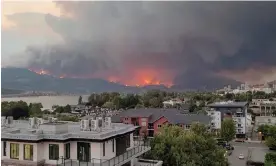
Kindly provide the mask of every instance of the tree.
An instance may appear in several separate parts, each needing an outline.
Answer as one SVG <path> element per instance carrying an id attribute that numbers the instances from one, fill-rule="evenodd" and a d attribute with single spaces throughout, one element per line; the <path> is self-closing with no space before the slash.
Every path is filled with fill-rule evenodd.
<path id="1" fill-rule="evenodd" d="M 235 124 L 233 120 L 229 118 L 230 119 L 227 119 L 223 120 L 221 127 L 221 132 L 220 130 L 221 138 L 222 138 L 226 141 L 228 141 L 228 142 L 235 138 L 236 133 L 236 129 Z"/>
<path id="2" fill-rule="evenodd" d="M 150 98 L 149 103 L 150 107 L 154 108 L 158 108 L 162 107 L 162 101 L 157 97 L 155 97 L 151 99 Z"/>
<path id="3" fill-rule="evenodd" d="M 60 106 L 59 106 L 53 111 L 56 113 L 63 113 L 64 111 L 64 107 Z"/>
<path id="4" fill-rule="evenodd" d="M 67 104 L 64 108 L 64 112 L 66 113 L 70 113 L 72 110 L 71 111 L 71 106 Z"/>
<path id="5" fill-rule="evenodd" d="M 82 104 L 82 96 L 79 96 L 78 103 L 79 105 Z"/>
<path id="6" fill-rule="evenodd" d="M 30 116 L 35 117 L 42 116 L 43 112 L 42 112 L 41 108 L 43 108 L 42 104 L 40 103 L 31 103 L 29 104 Z"/>
<path id="7" fill-rule="evenodd" d="M 197 131 L 204 131 L 205 134 L 205 130 L 201 125 L 192 128 L 200 129 L 195 131 L 192 130 L 188 131 L 183 130 L 183 128 L 176 126 L 166 126 L 162 127 L 160 132 L 154 137 L 151 143 L 151 147 L 152 149 L 150 155 L 153 158 L 157 160 L 163 160 L 163 165 L 166 166 L 227 166 L 228 162 L 226 157 L 224 157 L 225 151 L 223 148 L 217 146 L 215 140 L 211 137 L 204 134 L 198 134 Z"/>
<path id="8" fill-rule="evenodd" d="M 272 125 L 268 127 L 268 130 L 266 135 L 265 136 L 265 144 L 271 149 L 276 150 L 276 126 L 275 126 Z"/>
<path id="9" fill-rule="evenodd" d="M 273 153 L 267 153 L 265 156 L 265 166 L 276 166 L 276 153 L 275 152 Z"/>
<path id="10" fill-rule="evenodd" d="M 107 102 L 102 106 L 103 108 L 114 109 L 114 105 L 113 102 Z"/>
<path id="11" fill-rule="evenodd" d="M 4 116 L 11 116 L 16 120 L 20 118 L 27 117 L 29 117 L 29 107 L 27 103 L 23 101 L 19 101 L 15 102 L 16 101 L 13 101 L 9 102 L 2 102 L 1 105 L 1 115 Z"/>
<path id="12" fill-rule="evenodd" d="M 234 98 L 234 94 L 230 93 L 227 93 L 225 96 L 226 100 L 233 100 Z"/>

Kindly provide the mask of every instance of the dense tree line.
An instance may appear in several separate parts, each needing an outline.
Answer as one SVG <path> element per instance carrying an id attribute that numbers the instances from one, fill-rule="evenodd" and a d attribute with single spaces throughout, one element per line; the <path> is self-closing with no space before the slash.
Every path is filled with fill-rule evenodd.
<path id="1" fill-rule="evenodd" d="M 21 118 L 36 117 L 42 117 L 44 113 L 45 114 L 49 114 L 52 113 L 46 110 L 43 111 L 43 105 L 40 103 L 30 103 L 29 106 L 26 102 L 22 101 L 13 101 L 9 102 L 5 101 L 1 103 L 1 116 L 11 116 L 16 120 Z M 60 106 L 56 106 L 55 105 L 53 114 L 60 113 L 67 113 L 71 112 L 71 108 L 68 104 L 64 107 Z"/>
<path id="2" fill-rule="evenodd" d="M 189 104 L 189 110 L 193 112 L 194 111 L 199 111 L 203 109 L 206 105 L 217 101 L 221 101 L 225 100 L 226 101 L 230 100 L 239 101 L 248 101 L 248 102 L 252 101 L 252 98 L 266 98 L 271 99 L 276 96 L 276 93 L 266 94 L 263 92 L 251 92 L 249 91 L 245 93 L 240 94 L 236 94 L 228 93 L 224 95 L 210 92 L 169 92 L 157 90 L 150 90 L 146 92 L 141 94 L 122 94 L 115 92 L 108 93 L 106 92 L 98 94 L 94 93 L 89 96 L 88 103 L 94 107 L 98 106 L 99 107 L 103 107 L 113 109 L 118 109 L 139 108 L 143 107 L 152 108 L 163 108 L 163 101 L 172 99 L 177 98 L 181 100 L 190 100 L 185 104 Z M 80 103 L 82 100 L 81 96 L 78 101 Z"/>
<path id="3" fill-rule="evenodd" d="M 258 132 L 261 132 L 265 139 L 265 144 L 271 149 L 276 150 L 276 126 L 274 125 L 260 125 L 258 128 Z"/>
<path id="4" fill-rule="evenodd" d="M 187 131 L 180 127 L 176 126 L 163 126 L 159 134 L 155 135 L 155 136 L 151 142 L 151 151 L 147 154 L 146 158 L 152 158 L 158 160 L 162 160 L 164 166 L 218 166 L 229 166 L 227 159 L 225 156 L 226 150 L 218 146 L 213 136 L 209 133 L 207 128 L 202 124 L 197 123 L 192 125 L 191 130 Z"/>

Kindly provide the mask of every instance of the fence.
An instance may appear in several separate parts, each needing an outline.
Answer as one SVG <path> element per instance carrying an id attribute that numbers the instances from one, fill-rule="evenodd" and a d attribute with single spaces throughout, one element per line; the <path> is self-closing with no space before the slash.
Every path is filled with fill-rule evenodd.
<path id="1" fill-rule="evenodd" d="M 150 150 L 150 140 L 142 140 L 144 141 L 138 140 L 140 141 L 134 141 L 134 147 L 131 148 L 127 150 L 127 151 L 120 155 L 107 160 L 103 159 L 91 159 L 88 161 L 81 161 L 77 159 L 65 159 L 62 157 L 60 157 L 57 161 L 56 165 L 59 166 L 119 166 L 128 162 L 132 159 L 139 156 L 144 153 Z M 149 165 L 144 165 L 143 163 L 143 166 L 152 166 L 152 163 L 149 163 Z"/>

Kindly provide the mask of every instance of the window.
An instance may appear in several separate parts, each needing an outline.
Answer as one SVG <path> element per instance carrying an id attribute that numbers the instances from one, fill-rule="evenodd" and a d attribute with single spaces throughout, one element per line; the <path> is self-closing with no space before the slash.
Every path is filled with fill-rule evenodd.
<path id="1" fill-rule="evenodd" d="M 65 159 L 69 159 L 70 157 L 70 143 L 66 143 L 65 146 Z"/>
<path id="2" fill-rule="evenodd" d="M 145 122 L 141 122 L 141 126 L 147 126 L 147 123 Z"/>
<path id="3" fill-rule="evenodd" d="M 11 143 L 10 146 L 10 158 L 13 159 L 19 159 L 19 144 L 13 143 Z"/>
<path id="4" fill-rule="evenodd" d="M 59 145 L 57 144 L 49 144 L 49 160 L 57 160 L 59 157 Z"/>
<path id="5" fill-rule="evenodd" d="M 3 143 L 3 156 L 6 156 L 6 144 L 7 144 L 5 140 Z"/>
<path id="6" fill-rule="evenodd" d="M 190 129 L 190 125 L 186 125 L 186 129 Z"/>
<path id="7" fill-rule="evenodd" d="M 105 142 L 103 142 L 103 156 L 105 156 Z"/>
<path id="8" fill-rule="evenodd" d="M 125 136 L 126 144 L 126 148 L 129 148 L 130 146 L 130 134 L 129 134 Z"/>
<path id="9" fill-rule="evenodd" d="M 112 143 L 112 151 L 113 153 L 115 148 L 114 145 L 115 147 L 115 142 L 113 138 Z"/>
<path id="10" fill-rule="evenodd" d="M 33 145 L 28 144 L 24 144 L 24 160 L 33 160 Z"/>
<path id="11" fill-rule="evenodd" d="M 163 125 L 158 125 L 158 128 L 161 128 L 162 126 Z"/>

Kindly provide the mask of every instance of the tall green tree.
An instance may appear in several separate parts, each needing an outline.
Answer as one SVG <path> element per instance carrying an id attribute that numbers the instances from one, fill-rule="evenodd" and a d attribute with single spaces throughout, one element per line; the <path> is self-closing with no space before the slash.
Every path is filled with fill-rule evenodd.
<path id="1" fill-rule="evenodd" d="M 82 104 L 82 96 L 79 96 L 78 103 L 79 105 Z"/>
<path id="2" fill-rule="evenodd" d="M 230 141 L 234 139 L 236 134 L 236 129 L 235 122 L 230 118 L 226 118 L 228 119 L 224 119 L 222 122 L 220 134 L 221 134 L 221 138 L 222 138 L 226 141 Z"/>
<path id="3" fill-rule="evenodd" d="M 16 120 L 23 117 L 29 117 L 30 113 L 30 111 L 29 107 L 27 103 L 23 101 L 12 101 L 10 102 L 2 102 L 1 105 L 1 115 L 4 116 L 14 116 L 12 117 Z"/>
<path id="4" fill-rule="evenodd" d="M 71 106 L 67 104 L 64 108 L 64 112 L 66 113 L 70 113 L 72 110 L 71 111 Z"/>
<path id="5" fill-rule="evenodd" d="M 227 158 L 224 156 L 225 150 L 217 146 L 215 140 L 211 137 L 204 134 L 199 134 L 199 132 L 203 131 L 203 133 L 206 133 L 206 129 L 200 125 L 192 127 L 192 130 L 188 131 L 183 130 L 183 128 L 176 126 L 166 126 L 162 127 L 160 133 L 156 135 L 153 139 L 151 143 L 151 157 L 157 160 L 163 160 L 163 165 L 166 166 L 227 166 L 228 164 Z"/>
<path id="6" fill-rule="evenodd" d="M 274 125 L 270 125 L 267 130 L 268 130 L 266 135 L 265 136 L 265 142 L 267 146 L 271 149 L 276 150 L 276 126 Z"/>

